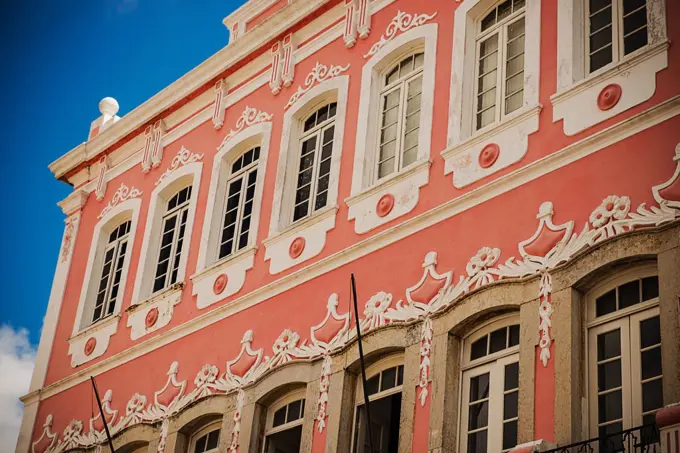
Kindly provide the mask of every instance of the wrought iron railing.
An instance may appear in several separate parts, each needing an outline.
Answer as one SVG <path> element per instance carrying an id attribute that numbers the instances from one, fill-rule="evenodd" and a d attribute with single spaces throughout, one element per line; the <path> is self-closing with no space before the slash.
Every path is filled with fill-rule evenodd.
<path id="1" fill-rule="evenodd" d="M 632 453 L 666 453 L 661 451 L 659 443 L 659 430 L 655 424 L 650 424 L 637 427 L 626 430 L 620 432 L 610 433 L 605 436 L 595 438 L 555 448 L 544 453 L 615 453 L 619 452 Z"/>

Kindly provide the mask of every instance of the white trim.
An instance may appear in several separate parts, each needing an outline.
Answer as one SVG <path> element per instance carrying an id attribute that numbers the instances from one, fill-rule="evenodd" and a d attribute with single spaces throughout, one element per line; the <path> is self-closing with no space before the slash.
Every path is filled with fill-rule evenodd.
<path id="1" fill-rule="evenodd" d="M 340 163 L 343 152 L 349 81 L 349 76 L 344 75 L 331 78 L 321 82 L 307 91 L 294 102 L 284 115 L 283 125 L 272 207 L 269 232 L 270 238 L 293 226 L 292 221 L 297 172 L 295 168 L 299 163 L 299 156 L 300 148 L 298 123 L 322 103 L 337 102 L 333 146 L 331 162 L 331 169 L 326 206 L 333 206 L 337 203 L 340 167 Z"/>
<path id="2" fill-rule="evenodd" d="M 202 166 L 202 162 L 194 162 L 186 165 L 174 171 L 155 188 L 150 197 L 148 213 L 144 229 L 144 235 L 141 252 L 137 269 L 135 285 L 132 298 L 132 305 L 140 304 L 151 296 L 155 267 L 157 259 L 162 219 L 165 209 L 165 204 L 168 198 L 172 196 L 183 187 L 191 185 L 192 189 L 181 256 L 178 271 L 177 282 L 183 282 L 185 278 L 186 267 L 190 248 L 198 196 L 200 187 Z"/>
<path id="3" fill-rule="evenodd" d="M 275 401 L 267 407 L 265 428 L 263 436 L 264 440 L 263 444 L 266 444 L 266 437 L 275 433 L 292 428 L 299 425 L 302 425 L 304 421 L 304 412 L 301 418 L 297 419 L 292 422 L 281 425 L 273 428 L 274 413 L 278 410 L 296 401 L 303 401 L 305 406 L 304 408 L 305 412 L 309 409 L 306 400 L 306 388 L 291 391 Z"/>
<path id="4" fill-rule="evenodd" d="M 199 249 L 196 273 L 200 273 L 213 264 L 218 260 L 218 239 L 221 234 L 224 203 L 231 164 L 243 153 L 256 146 L 260 146 L 260 153 L 257 165 L 257 176 L 248 243 L 248 247 L 256 245 L 259 230 L 261 203 L 270 147 L 272 125 L 271 121 L 250 126 L 237 133 L 222 145 L 218 152 L 214 157 L 209 189 Z"/>
<path id="5" fill-rule="evenodd" d="M 627 138 L 680 115 L 680 96 L 676 96 L 641 113 L 576 142 L 551 154 L 489 182 L 441 205 L 373 235 L 346 248 L 262 286 L 226 304 L 218 306 L 169 330 L 130 347 L 89 367 L 85 367 L 45 387 L 37 394 L 34 390 L 21 399 L 27 401 L 38 397 L 43 400 L 85 381 L 92 375 L 99 375 L 131 361 L 181 338 L 191 334 L 230 316 L 274 297 L 330 271 L 360 258 L 492 199 L 606 148 Z"/>
<path id="6" fill-rule="evenodd" d="M 473 100 L 475 91 L 473 87 L 476 61 L 476 25 L 492 5 L 496 4 L 499 0 L 464 0 L 455 11 L 454 16 L 452 60 L 452 69 L 451 73 L 448 135 L 447 146 L 456 146 L 473 135 L 474 104 Z M 540 52 L 541 32 L 541 0 L 526 0 L 525 11 L 525 57 L 524 80 L 524 110 L 539 105 Z M 485 128 L 478 132 L 485 132 Z"/>
<path id="7" fill-rule="evenodd" d="M 512 325 L 519 325 L 520 320 L 518 311 L 504 315 L 496 316 L 491 319 L 484 322 L 478 326 L 471 332 L 464 337 L 464 346 L 462 349 L 462 356 L 461 367 L 465 369 L 478 366 L 487 362 L 492 362 L 503 356 L 515 354 L 518 352 L 519 345 L 510 347 L 496 353 L 488 354 L 481 358 L 472 361 L 470 360 L 471 346 L 473 343 L 482 337 L 489 334 L 494 331 L 504 327 L 508 327 Z"/>
<path id="8" fill-rule="evenodd" d="M 358 115 L 351 192 L 352 198 L 374 186 L 380 185 L 384 181 L 376 181 L 374 173 L 378 142 L 376 124 L 371 118 L 376 118 L 382 85 L 380 77 L 381 72 L 391 66 L 398 57 L 402 57 L 419 49 L 423 49 L 424 55 L 421 103 L 418 156 L 416 162 L 429 160 L 430 154 L 433 114 L 438 24 L 434 23 L 416 27 L 405 32 L 389 41 L 366 62 L 362 69 L 361 90 Z"/>
<path id="9" fill-rule="evenodd" d="M 114 310 L 111 316 L 117 316 L 121 310 L 132 254 L 135 242 L 135 236 L 139 225 L 138 221 L 141 204 L 141 198 L 135 198 L 126 201 L 116 206 L 111 210 L 95 225 L 91 242 L 84 279 L 81 287 L 81 291 L 72 334 L 74 336 L 96 327 L 97 323 L 85 325 L 85 316 L 89 314 L 88 304 L 96 295 L 98 281 L 97 274 L 101 271 L 103 251 L 108 242 L 107 237 L 111 230 L 118 227 L 123 222 L 130 220 L 131 224 L 128 239 L 128 246 L 123 267 L 118 294 Z"/>

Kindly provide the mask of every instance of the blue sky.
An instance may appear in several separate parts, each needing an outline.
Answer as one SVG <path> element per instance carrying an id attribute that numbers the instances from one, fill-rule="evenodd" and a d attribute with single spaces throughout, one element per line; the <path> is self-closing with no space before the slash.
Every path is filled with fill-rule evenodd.
<path id="1" fill-rule="evenodd" d="M 0 323 L 27 329 L 30 342 L 36 345 L 47 304 L 63 228 L 63 214 L 55 204 L 71 191 L 67 185 L 54 179 L 46 165 L 87 139 L 90 122 L 99 115 L 97 104 L 105 95 L 118 99 L 121 117 L 177 79 L 227 44 L 228 32 L 220 21 L 246 0 L 0 0 L 0 98 L 4 106 L 0 111 L 2 145 L 0 175 L 3 187 L 4 221 L 0 222 L 0 280 L 2 291 L 0 302 Z"/>

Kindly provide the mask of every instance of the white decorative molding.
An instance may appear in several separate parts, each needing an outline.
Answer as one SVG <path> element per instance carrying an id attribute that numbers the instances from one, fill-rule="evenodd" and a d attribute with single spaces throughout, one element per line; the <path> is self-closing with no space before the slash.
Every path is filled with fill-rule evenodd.
<path id="1" fill-rule="evenodd" d="M 160 329 L 168 325 L 172 318 L 174 311 L 174 306 L 181 302 L 182 289 L 185 283 L 180 282 L 142 302 L 138 304 L 133 305 L 128 308 L 127 327 L 130 327 L 130 338 L 134 341 L 150 333 Z M 151 316 L 156 318 L 153 323 L 147 321 Z M 150 315 L 151 310 L 156 312 Z"/>
<path id="2" fill-rule="evenodd" d="M 300 338 L 299 334 L 288 329 L 284 329 L 275 342 L 272 348 L 274 354 L 271 361 L 271 367 L 275 367 L 290 362 L 295 356 Z"/>
<path id="3" fill-rule="evenodd" d="M 271 60 L 271 70 L 270 77 L 269 86 L 271 90 L 274 95 L 278 94 L 281 90 L 282 86 L 282 76 L 281 63 L 282 45 L 281 41 L 277 41 L 277 42 L 273 44 L 270 50 Z"/>
<path id="4" fill-rule="evenodd" d="M 552 285 L 552 276 L 547 272 L 542 272 L 539 288 L 539 316 L 540 320 L 539 325 L 540 338 L 539 342 L 540 354 L 539 358 L 545 368 L 551 356 L 550 347 L 552 342 L 551 335 L 551 320 L 553 309 L 551 301 Z"/>
<path id="5" fill-rule="evenodd" d="M 374 55 L 390 41 L 396 37 L 400 33 L 402 33 L 416 27 L 423 25 L 437 16 L 437 11 L 430 15 L 426 14 L 411 14 L 398 10 L 396 15 L 387 27 L 384 33 L 380 38 L 378 42 L 375 43 L 363 57 L 368 58 Z"/>
<path id="6" fill-rule="evenodd" d="M 102 356 L 107 350 L 110 342 L 110 338 L 117 332 L 120 316 L 116 314 L 108 317 L 87 328 L 80 333 L 68 339 L 69 346 L 68 353 L 71 357 L 71 367 L 75 368 L 89 361 Z M 90 346 L 94 343 L 94 347 Z"/>
<path id="7" fill-rule="evenodd" d="M 291 97 L 285 107 L 285 110 L 289 108 L 302 96 L 316 84 L 338 76 L 349 69 L 350 65 L 342 66 L 331 65 L 330 67 L 320 63 L 317 61 L 316 65 L 309 74 L 305 77 L 304 86 L 299 86 L 296 92 Z"/>
<path id="8" fill-rule="evenodd" d="M 230 453 L 234 453 L 238 452 L 241 423 L 242 416 L 242 412 L 245 401 L 245 394 L 243 390 L 239 389 L 237 396 L 237 402 L 234 413 L 233 417 L 234 425 L 231 437 L 231 441 L 228 450 Z"/>
<path id="9" fill-rule="evenodd" d="M 73 250 L 77 228 L 80 220 L 80 214 L 75 214 L 65 219 L 65 226 L 61 249 L 60 254 L 60 261 L 63 263 L 67 261 L 71 255 Z"/>
<path id="10" fill-rule="evenodd" d="M 343 40 L 347 48 L 351 48 L 356 44 L 358 35 L 356 16 L 357 4 L 357 0 L 345 0 L 345 14 L 344 23 Z"/>
<path id="11" fill-rule="evenodd" d="M 104 198 L 106 190 L 107 182 L 105 176 L 106 172 L 108 168 L 108 159 L 107 155 L 103 155 L 99 160 L 98 170 L 97 177 L 97 183 L 95 191 L 97 201 L 100 201 Z"/>
<path id="12" fill-rule="evenodd" d="M 671 178 L 666 182 L 652 187 L 652 192 L 655 200 L 662 206 L 666 206 L 671 208 L 680 209 L 680 143 L 675 148 L 675 153 L 673 160 L 676 164 L 675 170 Z M 666 198 L 676 196 L 678 198 Z"/>
<path id="13" fill-rule="evenodd" d="M 204 154 L 193 153 L 188 149 L 183 146 L 173 158 L 169 167 L 159 178 L 155 183 L 155 186 L 157 186 L 174 171 L 181 167 L 191 163 L 197 162 L 203 159 Z"/>
<path id="14" fill-rule="evenodd" d="M 53 451 L 53 449 L 58 440 L 58 434 L 51 431 L 52 426 L 53 422 L 53 418 L 52 414 L 48 414 L 43 425 L 40 437 L 31 444 L 31 449 L 32 453 L 41 453 L 36 451 L 35 447 L 40 444 L 47 439 L 48 443 L 44 451 L 49 452 Z"/>
<path id="15" fill-rule="evenodd" d="M 223 260 L 191 277 L 193 283 L 192 288 L 192 294 L 197 296 L 196 301 L 197 308 L 202 309 L 210 306 L 240 291 L 245 282 L 246 272 L 254 267 L 256 247 L 250 246 Z M 226 275 L 226 283 L 224 287 L 221 291 L 215 291 L 215 281 L 222 275 Z"/>
<path id="16" fill-rule="evenodd" d="M 141 196 L 143 192 L 135 187 L 130 188 L 123 183 L 121 183 L 120 187 L 117 189 L 112 198 L 106 206 L 101 212 L 96 219 L 101 219 L 106 216 L 106 214 L 119 204 L 127 200 Z"/>
<path id="17" fill-rule="evenodd" d="M 425 406 L 428 394 L 428 388 L 430 376 L 431 364 L 430 358 L 433 335 L 433 329 L 432 322 L 429 316 L 424 319 L 422 326 L 420 354 L 419 381 L 419 387 L 420 391 L 419 395 L 421 407 Z"/>
<path id="18" fill-rule="evenodd" d="M 141 165 L 143 173 L 148 173 L 153 168 L 159 166 L 162 160 L 163 146 L 162 140 L 165 132 L 165 126 L 162 120 L 158 120 L 152 125 L 148 125 L 145 130 L 145 143 Z"/>
<path id="19" fill-rule="evenodd" d="M 386 319 L 385 315 L 387 310 L 390 306 L 393 298 L 392 294 L 387 293 L 380 291 L 369 299 L 365 304 L 364 315 L 364 319 L 360 322 L 361 332 L 366 333 L 372 330 L 374 330 L 386 324 Z"/>
<path id="20" fill-rule="evenodd" d="M 281 79 L 284 87 L 289 87 L 292 83 L 294 79 L 295 67 L 295 62 L 294 53 L 296 49 L 296 45 L 293 34 L 291 33 L 285 36 L 282 42 L 282 70 Z"/>
<path id="21" fill-rule="evenodd" d="M 223 126 L 226 109 L 226 98 L 228 91 L 228 86 L 225 79 L 220 79 L 215 83 L 214 88 L 215 98 L 213 104 L 213 108 L 212 121 L 215 129 L 219 130 Z"/>
<path id="22" fill-rule="evenodd" d="M 369 0 L 358 0 L 358 23 L 357 28 L 359 35 L 360 39 L 365 39 L 369 36 L 371 29 L 371 12 L 369 8 Z"/>
<path id="23" fill-rule="evenodd" d="M 247 127 L 264 122 L 271 121 L 273 115 L 246 105 L 241 115 L 237 120 L 235 124 L 235 128 L 230 130 L 221 143 L 218 149 L 220 149 L 231 139 Z"/>
<path id="24" fill-rule="evenodd" d="M 317 428 L 320 433 L 322 433 L 326 426 L 328 395 L 330 385 L 330 381 L 332 361 L 330 355 L 326 354 L 323 358 L 321 370 L 321 375 L 319 383 L 319 396 L 317 401 L 316 414 L 315 419 L 317 423 Z"/>

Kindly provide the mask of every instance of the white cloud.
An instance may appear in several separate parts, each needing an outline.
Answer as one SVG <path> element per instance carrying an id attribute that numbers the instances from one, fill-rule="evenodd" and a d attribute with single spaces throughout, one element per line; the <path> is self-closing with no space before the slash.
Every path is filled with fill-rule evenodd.
<path id="1" fill-rule="evenodd" d="M 16 443 L 22 416 L 23 404 L 17 399 L 28 391 L 34 364 L 36 351 L 31 345 L 28 338 L 28 330 L 21 328 L 16 330 L 8 325 L 0 325 L 0 453 L 11 453 L 15 451 Z"/>

